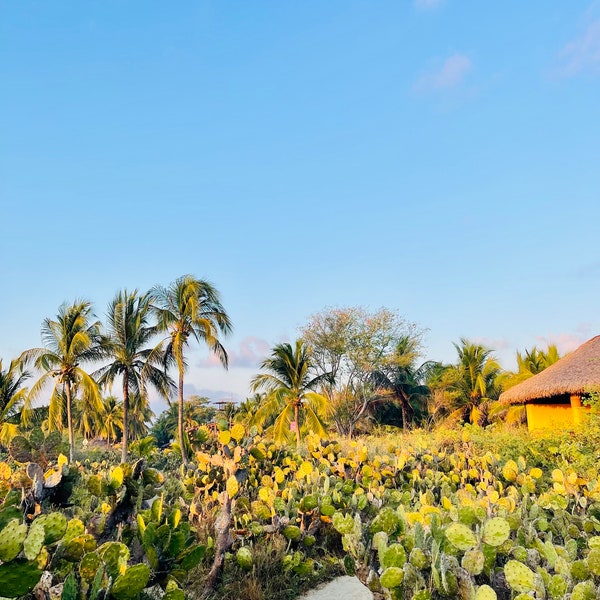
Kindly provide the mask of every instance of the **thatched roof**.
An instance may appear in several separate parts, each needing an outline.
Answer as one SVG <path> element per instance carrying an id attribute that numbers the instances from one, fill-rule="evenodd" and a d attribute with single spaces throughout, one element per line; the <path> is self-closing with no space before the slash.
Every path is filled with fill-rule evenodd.
<path id="1" fill-rule="evenodd" d="M 574 395 L 580 395 L 596 388 L 600 389 L 600 336 L 596 336 L 540 373 L 509 389 L 500 395 L 500 402 L 504 404 L 517 404 L 524 403 L 539 399 L 545 399 L 565 394 Z"/>

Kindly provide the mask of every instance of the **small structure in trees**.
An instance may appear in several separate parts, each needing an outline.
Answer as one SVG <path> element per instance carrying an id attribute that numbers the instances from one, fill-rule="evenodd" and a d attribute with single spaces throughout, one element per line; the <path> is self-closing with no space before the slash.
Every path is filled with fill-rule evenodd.
<path id="1" fill-rule="evenodd" d="M 544 429 L 569 429 L 581 423 L 586 409 L 582 404 L 582 398 L 591 391 L 600 389 L 600 336 L 596 336 L 540 373 L 509 389 L 502 393 L 499 399 L 502 404 L 511 405 L 523 404 L 526 408 L 528 428 L 530 431 Z"/>

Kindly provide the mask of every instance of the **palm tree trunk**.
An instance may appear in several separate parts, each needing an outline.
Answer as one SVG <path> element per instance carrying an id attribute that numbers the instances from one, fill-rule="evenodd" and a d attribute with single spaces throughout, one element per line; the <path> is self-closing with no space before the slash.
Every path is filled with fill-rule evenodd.
<path id="1" fill-rule="evenodd" d="M 178 405 L 178 435 L 183 464 L 186 465 L 188 461 L 184 440 L 184 402 L 183 391 L 184 379 L 183 366 L 179 366 Z"/>
<path id="2" fill-rule="evenodd" d="M 299 412 L 299 401 L 294 402 L 294 417 L 296 425 L 296 435 L 297 445 L 299 448 L 300 444 L 300 433 Z"/>
<path id="3" fill-rule="evenodd" d="M 123 374 L 123 424 L 122 447 L 122 453 L 121 462 L 123 463 L 127 462 L 128 454 L 128 441 L 129 419 L 129 396 L 127 370 Z"/>
<path id="4" fill-rule="evenodd" d="M 69 457 L 70 463 L 74 463 L 74 434 L 72 418 L 71 403 L 71 389 L 70 382 L 67 380 L 65 383 L 65 392 L 67 408 L 68 435 L 69 439 Z"/>

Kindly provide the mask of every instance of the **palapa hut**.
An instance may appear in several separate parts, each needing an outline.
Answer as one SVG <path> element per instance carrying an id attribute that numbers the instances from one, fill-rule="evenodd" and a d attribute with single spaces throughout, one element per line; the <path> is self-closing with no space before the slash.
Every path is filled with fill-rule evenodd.
<path id="1" fill-rule="evenodd" d="M 509 389 L 500 395 L 500 402 L 509 405 L 524 404 L 526 407 L 528 430 L 558 428 L 571 428 L 581 422 L 584 409 L 581 400 L 584 395 L 592 390 L 600 390 L 600 336 L 596 336 L 540 373 Z"/>

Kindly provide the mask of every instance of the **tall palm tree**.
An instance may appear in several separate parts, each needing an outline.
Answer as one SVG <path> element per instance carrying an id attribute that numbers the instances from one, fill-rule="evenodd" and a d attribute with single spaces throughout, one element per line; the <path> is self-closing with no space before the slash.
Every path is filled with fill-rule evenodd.
<path id="1" fill-rule="evenodd" d="M 0 359 L 0 421 L 1 425 L 0 434 L 0 443 L 6 445 L 17 432 L 17 424 L 13 422 L 22 406 L 26 400 L 27 394 L 27 389 L 23 386 L 30 374 L 20 360 L 12 360 L 7 370 L 3 370 L 2 359 Z"/>
<path id="2" fill-rule="evenodd" d="M 386 402 L 390 400 L 394 403 L 399 405 L 402 417 L 402 428 L 407 428 L 411 422 L 423 420 L 427 413 L 427 399 L 431 392 L 425 382 L 432 369 L 437 364 L 433 361 L 427 361 L 417 367 L 416 361 L 419 355 L 418 340 L 410 336 L 402 336 L 398 342 L 392 359 L 381 369 L 373 372 L 370 377 L 370 383 L 374 387 L 377 400 Z"/>
<path id="3" fill-rule="evenodd" d="M 93 362 L 102 358 L 100 322 L 94 319 L 90 302 L 78 300 L 72 304 L 62 303 L 55 320 L 48 318 L 44 320 L 41 330 L 43 347 L 26 350 L 20 357 L 26 363 L 32 361 L 37 370 L 42 371 L 42 375 L 32 387 L 28 396 L 26 407 L 30 408 L 33 401 L 38 397 L 50 381 L 54 379 L 54 387 L 50 402 L 50 414 L 61 400 L 61 392 L 64 393 L 70 449 L 70 460 L 74 461 L 74 433 L 72 413 L 72 403 L 77 393 L 81 392 L 83 401 L 88 409 L 100 411 L 102 406 L 97 384 L 94 380 L 80 365 L 86 362 Z"/>
<path id="4" fill-rule="evenodd" d="M 314 391 L 325 382 L 326 376 L 320 375 L 316 377 L 311 377 L 311 356 L 309 348 L 301 340 L 297 340 L 294 347 L 287 343 L 276 345 L 273 349 L 271 355 L 261 363 L 260 368 L 268 372 L 256 375 L 252 381 L 252 388 L 254 392 L 264 390 L 267 394 L 262 404 L 255 414 L 253 423 L 262 424 L 270 417 L 277 415 L 273 425 L 273 435 L 276 440 L 285 439 L 290 431 L 291 423 L 295 424 L 296 443 L 300 444 L 300 430 L 302 425 L 320 435 L 326 435 L 323 420 L 329 408 L 329 402 L 325 396 Z"/>
<path id="5" fill-rule="evenodd" d="M 175 362 L 178 372 L 178 439 L 182 454 L 183 463 L 188 463 L 184 440 L 184 375 L 186 368 L 185 353 L 192 341 L 205 344 L 218 358 L 224 367 L 228 367 L 228 355 L 218 336 L 231 333 L 232 326 L 230 319 L 222 305 L 219 292 L 208 282 L 189 275 L 184 275 L 171 284 L 168 288 L 157 286 L 152 290 L 155 297 L 155 312 L 160 330 L 170 333 L 165 351 L 165 366 L 170 362 Z"/>
<path id="6" fill-rule="evenodd" d="M 122 383 L 123 407 L 122 463 L 127 461 L 130 420 L 130 396 L 135 394 L 146 400 L 148 385 L 152 386 L 162 396 L 168 399 L 174 385 L 162 367 L 161 347 L 149 347 L 150 340 L 157 334 L 157 327 L 151 322 L 152 312 L 152 294 L 139 294 L 136 289 L 132 292 L 124 290 L 117 293 L 109 305 L 107 313 L 107 336 L 103 341 L 104 354 L 111 362 L 94 373 L 100 386 L 110 388 L 116 379 L 120 378 Z"/>
<path id="7" fill-rule="evenodd" d="M 122 402 L 120 402 L 113 396 L 109 396 L 103 399 L 104 408 L 102 422 L 99 430 L 99 434 L 108 440 L 110 446 L 123 429 L 123 409 Z"/>
<path id="8" fill-rule="evenodd" d="M 446 368 L 442 373 L 438 375 L 439 385 L 444 387 L 451 404 L 451 418 L 467 419 L 472 423 L 482 424 L 485 420 L 490 402 L 497 399 L 500 391 L 498 379 L 501 370 L 491 350 L 480 344 L 471 342 L 462 337 L 459 344 L 454 344 L 458 354 L 458 359 L 457 363 Z"/>
<path id="9" fill-rule="evenodd" d="M 541 372 L 559 360 L 560 356 L 556 345 L 549 345 L 546 351 L 540 350 L 535 346 L 530 350 L 526 349 L 523 354 L 517 351 L 516 355 L 517 365 L 517 372 L 507 371 L 503 373 L 499 381 L 504 391 Z"/>

